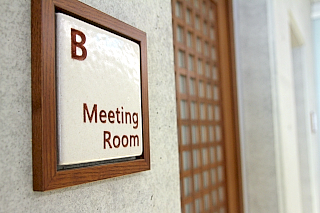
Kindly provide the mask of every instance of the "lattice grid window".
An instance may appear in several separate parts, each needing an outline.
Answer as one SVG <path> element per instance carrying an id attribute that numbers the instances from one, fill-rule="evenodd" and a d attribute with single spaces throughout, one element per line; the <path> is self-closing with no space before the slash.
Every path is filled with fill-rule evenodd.
<path id="1" fill-rule="evenodd" d="M 225 169 L 223 126 L 222 107 L 219 63 L 217 25 L 217 11 L 216 4 L 210 0 L 172 0 L 173 21 L 175 66 L 177 98 L 178 122 L 180 161 L 181 204 L 183 212 L 209 212 L 218 213 L 227 212 L 227 197 Z"/>

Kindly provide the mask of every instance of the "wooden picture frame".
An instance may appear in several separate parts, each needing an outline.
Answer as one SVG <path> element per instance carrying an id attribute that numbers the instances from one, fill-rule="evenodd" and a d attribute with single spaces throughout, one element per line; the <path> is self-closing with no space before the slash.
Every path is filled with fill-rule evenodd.
<path id="1" fill-rule="evenodd" d="M 145 33 L 87 5 L 76 0 L 32 0 L 32 24 L 31 26 L 32 34 L 32 140 L 33 180 L 33 189 L 36 191 L 45 191 L 99 180 L 144 171 L 150 169 L 149 125 L 148 102 L 147 52 L 146 33 Z M 133 160 L 103 164 L 60 170 L 58 169 L 57 160 L 57 120 L 56 75 L 55 28 L 55 12 L 60 12 L 68 15 L 128 39 L 136 43 L 140 46 L 140 66 L 141 87 L 143 151 L 142 155 Z"/>

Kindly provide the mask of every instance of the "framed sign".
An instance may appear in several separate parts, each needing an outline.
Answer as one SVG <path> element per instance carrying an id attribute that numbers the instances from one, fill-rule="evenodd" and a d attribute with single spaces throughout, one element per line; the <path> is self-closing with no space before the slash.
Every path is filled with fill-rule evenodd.
<path id="1" fill-rule="evenodd" d="M 147 56 L 146 37 L 145 33 L 76 0 L 32 0 L 32 83 L 33 165 L 34 191 L 44 191 L 143 171 L 150 169 L 150 150 L 149 146 Z"/>

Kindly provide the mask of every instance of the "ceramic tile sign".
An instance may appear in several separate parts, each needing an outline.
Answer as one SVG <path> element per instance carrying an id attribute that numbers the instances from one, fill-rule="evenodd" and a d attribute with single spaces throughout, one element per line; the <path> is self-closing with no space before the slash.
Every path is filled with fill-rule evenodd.
<path id="1" fill-rule="evenodd" d="M 139 44 L 77 19 L 61 13 L 56 13 L 56 58 L 57 92 L 58 148 L 58 165 L 66 165 L 121 158 L 141 155 L 143 150 L 141 99 L 140 54 Z"/>

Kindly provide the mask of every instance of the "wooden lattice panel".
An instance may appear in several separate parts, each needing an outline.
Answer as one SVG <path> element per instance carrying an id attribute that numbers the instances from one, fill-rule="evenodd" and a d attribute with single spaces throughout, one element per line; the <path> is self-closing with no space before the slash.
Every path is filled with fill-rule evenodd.
<path id="1" fill-rule="evenodd" d="M 219 59 L 218 41 L 217 4 L 210 0 L 172 0 L 175 67 L 177 100 L 180 166 L 181 199 L 182 207 L 182 212 L 227 212 L 227 188 L 225 166 L 225 147 L 223 135 L 223 124 Z"/>

